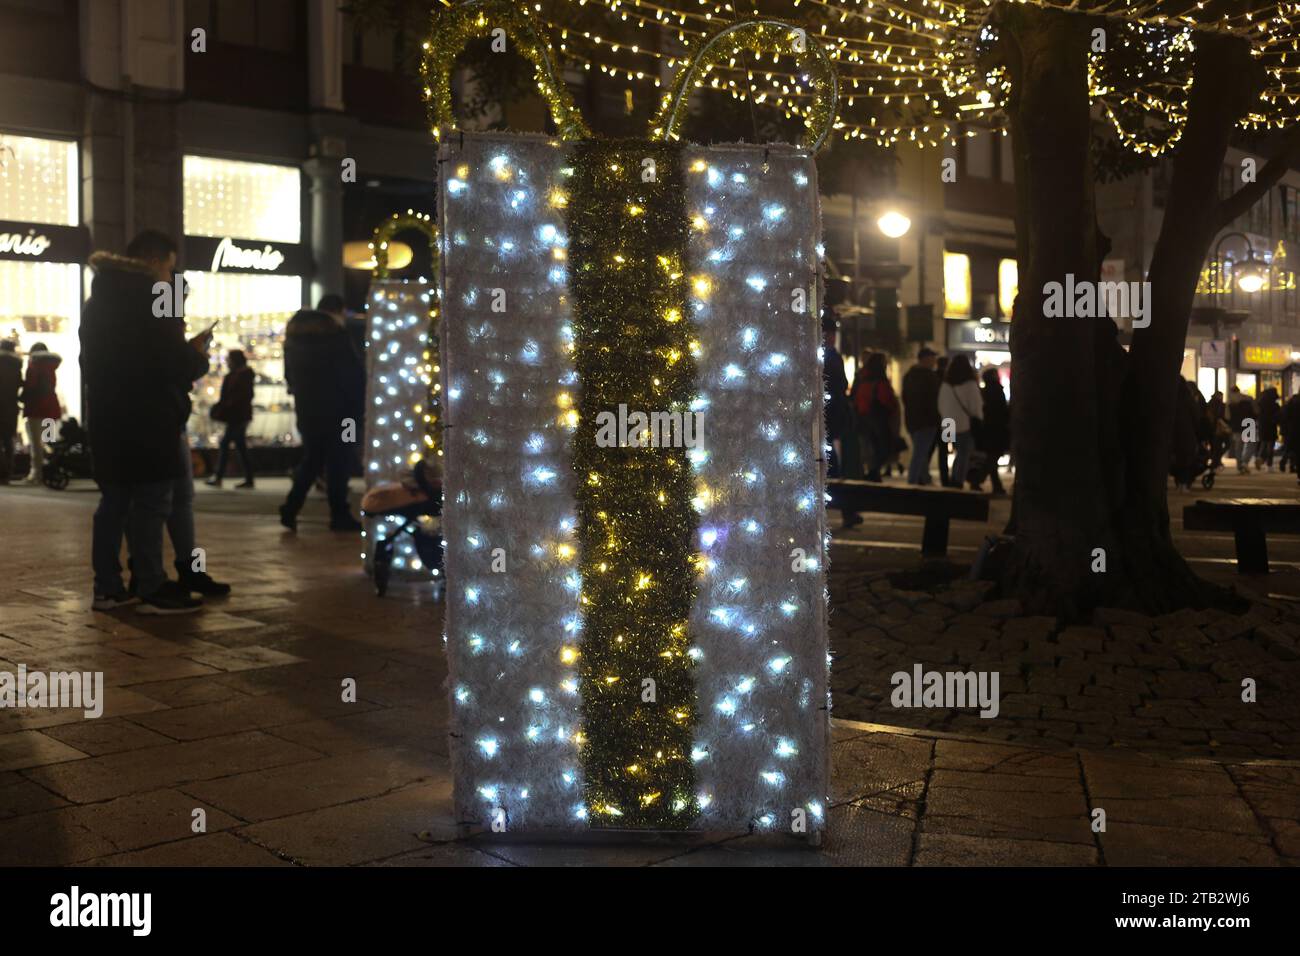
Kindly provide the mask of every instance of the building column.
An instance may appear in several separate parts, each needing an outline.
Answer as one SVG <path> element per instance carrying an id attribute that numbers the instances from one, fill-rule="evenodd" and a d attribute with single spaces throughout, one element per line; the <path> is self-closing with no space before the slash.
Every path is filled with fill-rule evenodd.
<path id="1" fill-rule="evenodd" d="M 303 167 L 310 180 L 310 245 L 315 265 L 310 294 L 310 305 L 314 305 L 324 293 L 343 293 L 343 267 L 342 263 L 343 231 L 343 196 L 340 166 L 340 157 L 316 156 L 305 161 Z"/>

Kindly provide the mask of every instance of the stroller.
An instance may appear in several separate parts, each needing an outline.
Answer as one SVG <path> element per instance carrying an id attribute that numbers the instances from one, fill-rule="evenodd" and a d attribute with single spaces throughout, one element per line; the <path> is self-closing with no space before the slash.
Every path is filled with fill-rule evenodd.
<path id="1" fill-rule="evenodd" d="M 44 484 L 55 491 L 66 488 L 71 478 L 93 478 L 93 463 L 87 434 L 75 418 L 69 418 L 60 424 L 59 437 L 49 448 L 41 477 Z"/>
<path id="2" fill-rule="evenodd" d="M 426 529 L 420 519 L 440 516 L 442 499 L 441 482 L 430 465 L 421 459 L 404 481 L 377 485 L 366 492 L 362 500 L 362 517 L 377 519 L 375 539 L 373 543 L 373 579 L 378 596 L 385 596 L 392 567 L 396 542 L 405 534 L 410 534 L 419 560 L 436 581 L 440 581 L 443 570 L 443 542 L 440 534 Z"/>

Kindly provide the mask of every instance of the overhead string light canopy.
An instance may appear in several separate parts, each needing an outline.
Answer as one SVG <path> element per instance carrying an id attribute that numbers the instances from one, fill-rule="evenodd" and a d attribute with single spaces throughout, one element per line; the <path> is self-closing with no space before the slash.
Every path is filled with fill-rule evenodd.
<path id="1" fill-rule="evenodd" d="M 536 7 L 552 15 L 542 21 L 558 52 L 579 68 L 597 71 L 649 89 L 662 88 L 668 75 L 729 21 L 751 14 L 760 19 L 766 8 L 788 17 L 792 4 L 809 34 L 823 44 L 838 73 L 841 95 L 836 128 L 843 137 L 871 140 L 885 147 L 902 142 L 934 147 L 982 129 L 1006 130 L 1004 108 L 1010 85 L 1002 70 L 981 68 L 978 53 L 997 38 L 987 19 L 997 0 L 806 0 L 703 3 L 690 0 L 572 0 Z M 1114 126 L 1119 140 L 1135 152 L 1158 155 L 1178 142 L 1185 120 L 1191 61 L 1197 35 L 1215 32 L 1246 38 L 1268 77 L 1259 108 L 1242 119 L 1243 128 L 1278 128 L 1293 122 L 1299 111 L 1300 3 L 1251 0 L 1020 0 L 1037 5 L 1105 19 L 1109 49 L 1141 50 L 1143 55 L 1119 70 L 1103 51 L 1091 53 L 1090 94 Z M 815 126 L 811 106 L 824 101 L 789 54 L 776 53 L 752 65 L 727 58 L 706 64 L 696 82 L 743 100 L 767 105 Z M 605 28 L 588 26 L 591 19 L 566 8 L 603 9 Z"/>

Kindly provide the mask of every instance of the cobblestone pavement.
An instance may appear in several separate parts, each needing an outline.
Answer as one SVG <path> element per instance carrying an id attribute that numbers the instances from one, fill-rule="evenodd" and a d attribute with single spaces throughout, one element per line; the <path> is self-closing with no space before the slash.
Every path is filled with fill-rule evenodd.
<path id="1" fill-rule="evenodd" d="M 964 582 L 929 593 L 894 588 L 885 572 L 865 575 L 852 557 L 832 566 L 832 684 L 836 715 L 1039 744 L 1133 749 L 1174 755 L 1237 758 L 1296 758 L 1300 756 L 1300 620 L 1294 604 L 1260 597 L 1246 614 L 1186 610 L 1154 618 L 1119 610 L 1100 610 L 1091 625 L 1060 628 L 1053 618 L 1024 616 L 1017 600 L 984 600 L 987 582 Z M 1001 707 L 995 717 L 985 718 L 972 709 L 896 708 L 891 702 L 891 676 L 902 671 L 910 679 L 916 664 L 924 671 L 998 672 Z M 1255 680 L 1257 700 L 1243 702 L 1243 679 Z"/>
<path id="2" fill-rule="evenodd" d="M 104 717 L 86 721 L 78 711 L 0 710 L 0 864 L 206 865 L 580 865 L 1286 864 L 1300 859 L 1300 766 L 1282 761 L 1213 761 L 1081 746 L 1054 750 L 991 741 L 983 722 L 958 734 L 838 721 L 835 728 L 830 835 L 819 853 L 783 837 L 703 837 L 580 846 L 461 840 L 451 813 L 439 608 L 421 588 L 403 584 L 378 600 L 360 572 L 357 541 L 325 531 L 322 504 L 312 502 L 297 537 L 282 532 L 273 520 L 279 487 L 269 481 L 255 493 L 200 491 L 200 544 L 208 549 L 210 571 L 235 583 L 235 595 L 192 617 L 164 619 L 89 611 L 88 546 L 93 493 L 0 488 L 0 520 L 6 545 L 0 558 L 0 668 L 103 670 L 108 688 Z M 857 548 L 866 565 L 881 551 L 896 562 L 913 529 L 903 526 L 888 549 Z M 357 702 L 342 702 L 343 679 L 357 680 Z M 1106 832 L 1092 832 L 1091 811 L 1106 810 Z M 193 833 L 193 810 L 206 812 L 206 833 Z M 840 692 L 837 714 L 851 705 Z"/>

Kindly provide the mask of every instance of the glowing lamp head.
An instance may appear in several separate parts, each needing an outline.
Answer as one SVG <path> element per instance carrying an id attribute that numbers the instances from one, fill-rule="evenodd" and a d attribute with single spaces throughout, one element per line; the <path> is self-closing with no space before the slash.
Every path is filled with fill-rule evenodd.
<path id="1" fill-rule="evenodd" d="M 1260 291 L 1265 283 L 1267 272 L 1267 266 L 1252 254 L 1247 260 L 1239 265 L 1235 265 L 1233 269 L 1234 280 L 1238 288 L 1245 293 L 1252 294 Z"/>
<path id="2" fill-rule="evenodd" d="M 896 210 L 888 210 L 877 219 L 877 225 L 882 234 L 891 239 L 898 239 L 908 233 L 912 221 L 904 214 Z"/>

